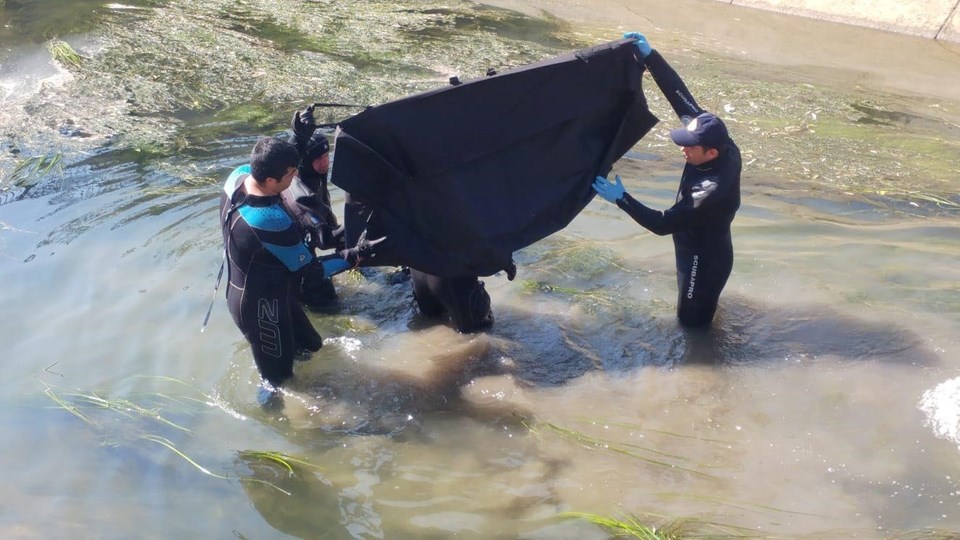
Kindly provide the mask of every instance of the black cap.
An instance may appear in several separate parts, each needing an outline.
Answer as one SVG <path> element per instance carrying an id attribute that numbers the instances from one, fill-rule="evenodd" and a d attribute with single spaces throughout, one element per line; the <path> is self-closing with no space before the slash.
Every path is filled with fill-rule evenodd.
<path id="1" fill-rule="evenodd" d="M 669 131 L 671 138 L 676 145 L 689 147 L 696 146 L 703 146 L 709 148 L 721 148 L 725 147 L 729 139 L 727 128 L 721 119 L 712 113 L 705 112 L 693 118 L 685 127 Z"/>
<path id="2" fill-rule="evenodd" d="M 326 136 L 320 131 L 313 132 L 313 134 L 307 144 L 304 154 L 303 163 L 310 163 L 314 160 L 329 152 L 330 147 Z"/>

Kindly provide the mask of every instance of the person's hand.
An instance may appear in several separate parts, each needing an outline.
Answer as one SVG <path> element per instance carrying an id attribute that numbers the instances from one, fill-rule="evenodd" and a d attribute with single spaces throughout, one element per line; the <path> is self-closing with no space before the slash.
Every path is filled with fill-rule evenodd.
<path id="1" fill-rule="evenodd" d="M 516 276 L 517 268 L 515 263 L 512 258 L 507 268 L 505 269 L 507 276 L 508 281 L 513 281 Z"/>
<path id="2" fill-rule="evenodd" d="M 339 251 L 345 249 L 344 226 L 342 225 L 336 229 L 332 229 L 326 225 L 321 225 L 320 229 L 321 249 L 325 250 L 332 249 Z"/>
<path id="3" fill-rule="evenodd" d="M 637 32 L 630 32 L 622 34 L 624 38 L 632 39 L 636 40 L 635 44 L 639 51 L 642 57 L 646 57 L 653 51 L 647 40 L 643 35 Z"/>
<path id="4" fill-rule="evenodd" d="M 302 111 L 295 111 L 291 124 L 291 128 L 298 139 L 308 140 L 317 128 L 313 114 L 314 109 L 314 105 L 311 105 Z"/>
<path id="5" fill-rule="evenodd" d="M 356 267 L 361 261 L 373 259 L 377 256 L 377 249 L 384 247 L 384 243 L 387 239 L 386 236 L 370 241 L 366 240 L 365 232 L 358 241 L 356 247 L 343 250 L 339 252 L 342 258 L 349 263 L 350 267 Z"/>
<path id="6" fill-rule="evenodd" d="M 597 176 L 596 179 L 592 185 L 593 189 L 603 198 L 610 202 L 615 203 L 624 197 L 626 193 L 620 177 L 618 174 L 615 178 L 615 183 L 609 181 L 605 178 L 601 176 Z"/>

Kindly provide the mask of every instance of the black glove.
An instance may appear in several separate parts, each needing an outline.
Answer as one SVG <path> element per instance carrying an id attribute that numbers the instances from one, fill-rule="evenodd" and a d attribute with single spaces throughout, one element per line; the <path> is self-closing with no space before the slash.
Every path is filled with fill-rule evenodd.
<path id="1" fill-rule="evenodd" d="M 340 251 L 339 254 L 349 263 L 351 267 L 355 267 L 363 261 L 367 261 L 369 266 L 376 266 L 372 263 L 377 255 L 377 249 L 381 249 L 385 246 L 384 242 L 387 240 L 387 236 L 371 241 L 366 240 L 365 232 L 359 239 L 356 247 L 351 248 Z"/>
<path id="2" fill-rule="evenodd" d="M 324 225 L 320 227 L 321 249 L 336 249 L 337 251 L 341 251 L 345 249 L 344 229 L 343 225 L 335 229 L 332 229 L 328 226 Z"/>
<path id="3" fill-rule="evenodd" d="M 291 127 L 297 139 L 305 141 L 311 137 L 317 128 L 313 115 L 314 105 L 311 105 L 302 111 L 295 111 L 293 118 L 291 122 Z"/>
<path id="4" fill-rule="evenodd" d="M 516 276 L 517 268 L 515 262 L 511 259 L 510 263 L 505 270 L 507 275 L 508 281 L 512 281 Z"/>

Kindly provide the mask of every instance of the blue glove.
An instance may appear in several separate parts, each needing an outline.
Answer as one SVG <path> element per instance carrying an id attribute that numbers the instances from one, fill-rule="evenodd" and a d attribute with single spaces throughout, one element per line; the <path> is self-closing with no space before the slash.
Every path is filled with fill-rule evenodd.
<path id="1" fill-rule="evenodd" d="M 593 189 L 603 198 L 610 202 L 615 203 L 624 197 L 626 193 L 619 175 L 616 175 L 616 183 L 612 183 L 602 176 L 597 176 L 595 181 L 592 185 Z"/>
<path id="2" fill-rule="evenodd" d="M 623 38 L 629 38 L 636 39 L 635 45 L 636 45 L 642 57 L 646 57 L 652 53 L 652 49 L 646 39 L 642 34 L 635 32 L 623 33 Z"/>

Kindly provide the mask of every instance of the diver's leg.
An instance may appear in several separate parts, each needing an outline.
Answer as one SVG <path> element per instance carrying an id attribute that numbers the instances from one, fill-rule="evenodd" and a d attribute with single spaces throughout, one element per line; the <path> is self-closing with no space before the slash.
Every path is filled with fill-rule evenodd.
<path id="1" fill-rule="evenodd" d="M 732 270 L 733 255 L 731 250 L 727 251 L 707 253 L 690 250 L 678 250 L 677 258 L 678 282 L 678 300 L 677 315 L 681 324 L 687 327 L 699 327 L 708 325 L 712 322 L 717 308 L 720 295 Z"/>
<path id="2" fill-rule="evenodd" d="M 494 321 L 489 294 L 485 290 L 484 283 L 474 276 L 465 276 L 445 279 L 443 300 L 457 330 L 463 333 L 469 333 L 490 327 Z"/>
<path id="3" fill-rule="evenodd" d="M 422 314 L 429 317 L 439 317 L 445 313 L 446 309 L 438 296 L 439 290 L 442 285 L 441 278 L 410 268 L 410 274 L 412 283 L 414 296 L 419 309 Z"/>
<path id="4" fill-rule="evenodd" d="M 322 346 L 322 338 L 315 329 L 302 308 L 299 304 L 292 300 L 287 304 L 289 305 L 291 326 L 297 349 L 305 349 L 312 352 L 318 351 Z"/>

